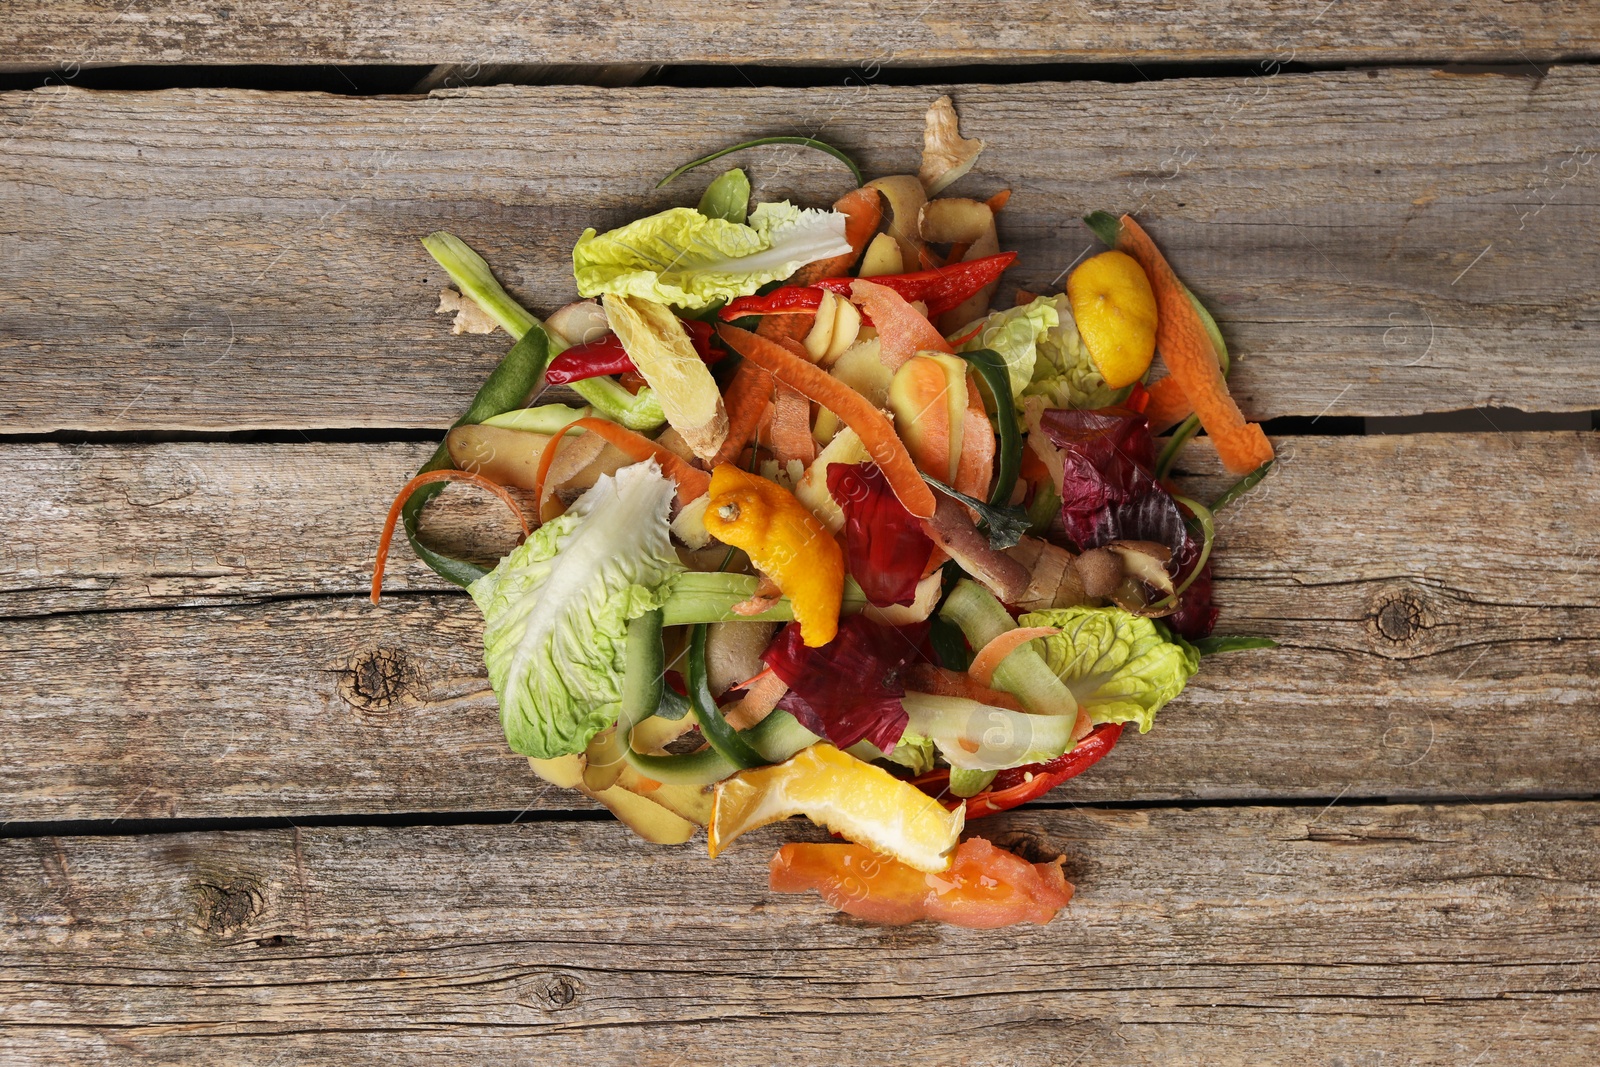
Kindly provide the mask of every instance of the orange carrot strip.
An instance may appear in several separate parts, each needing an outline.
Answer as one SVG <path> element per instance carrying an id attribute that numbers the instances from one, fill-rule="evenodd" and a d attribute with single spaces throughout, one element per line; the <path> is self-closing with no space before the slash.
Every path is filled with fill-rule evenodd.
<path id="1" fill-rule="evenodd" d="M 1237 475 L 1251 472 L 1273 457 L 1273 448 L 1258 425 L 1247 421 L 1228 391 L 1214 347 L 1187 292 L 1151 238 L 1130 215 L 1121 216 L 1117 247 L 1137 259 L 1149 278 L 1157 300 L 1157 344 L 1170 373 L 1189 400 L 1225 466 Z"/>
<path id="2" fill-rule="evenodd" d="M 1012 194 L 1012 190 L 1008 189 L 1004 189 L 997 193 L 986 201 L 987 206 L 990 208 L 991 212 L 998 213 L 1008 202 Z"/>
<path id="3" fill-rule="evenodd" d="M 728 436 L 711 462 L 712 468 L 734 460 L 750 440 L 772 400 L 773 394 L 773 379 L 767 371 L 746 361 L 737 368 L 724 396 L 724 405 L 727 412 L 729 425 Z"/>
<path id="4" fill-rule="evenodd" d="M 499 497 L 516 515 L 525 537 L 531 532 L 520 506 L 505 488 L 480 475 L 471 472 L 451 469 L 442 469 L 418 474 L 404 485 L 393 502 L 383 527 L 375 563 L 370 595 L 373 604 L 380 602 L 382 582 L 394 532 L 404 505 L 416 490 L 426 485 L 443 481 L 467 482 L 485 489 Z"/>
<path id="5" fill-rule="evenodd" d="M 957 467 L 954 485 L 957 491 L 976 498 L 988 500 L 996 450 L 995 433 L 987 415 L 974 375 L 969 372 L 967 376 L 968 406 L 964 414 L 961 439 L 961 453 L 957 458 Z"/>
<path id="6" fill-rule="evenodd" d="M 780 464 L 797 459 L 808 467 L 815 458 L 817 446 L 810 427 L 810 404 L 805 396 L 787 385 L 780 385 L 777 390 L 772 410 L 773 414 L 771 429 L 773 454 Z"/>
<path id="7" fill-rule="evenodd" d="M 851 286 L 851 299 L 866 310 L 879 334 L 880 342 L 880 360 L 891 370 L 896 370 L 919 352 L 926 351 L 953 353 L 953 348 L 928 319 L 892 288 L 864 279 L 856 279 Z"/>
<path id="8" fill-rule="evenodd" d="M 1145 413 L 1151 434 L 1158 434 L 1185 418 L 1193 412 L 1193 407 L 1174 377 L 1168 376 L 1152 383 L 1146 387 L 1148 401 Z"/>
<path id="9" fill-rule="evenodd" d="M 801 266 L 787 282 L 791 285 L 809 285 L 820 279 L 843 276 L 853 267 L 878 229 L 882 218 L 882 198 L 877 190 L 863 187 L 849 193 L 834 203 L 833 209 L 846 215 L 845 236 L 851 246 L 850 252 Z"/>
<path id="10" fill-rule="evenodd" d="M 1007 657 L 1023 645 L 1036 638 L 1050 636 L 1061 632 L 1057 627 L 1019 627 L 999 634 L 979 651 L 969 667 L 968 672 L 979 684 L 987 686 L 991 684 L 993 672 Z"/>
<path id="11" fill-rule="evenodd" d="M 544 447 L 535 476 L 535 495 L 542 500 L 544 484 L 562 438 L 571 430 L 580 429 L 596 434 L 636 461 L 656 459 L 663 471 L 676 485 L 680 502 L 685 503 L 709 492 L 710 477 L 707 473 L 689 465 L 683 459 L 662 446 L 634 432 L 604 419 L 585 417 L 572 422 L 553 435 Z"/>
<path id="12" fill-rule="evenodd" d="M 954 339 L 951 343 L 954 346 L 962 345 L 968 342 L 977 336 L 984 328 L 985 322 L 981 320 L 966 333 Z"/>
<path id="13" fill-rule="evenodd" d="M 931 489 L 923 480 L 890 421 L 862 395 L 807 360 L 796 356 L 775 342 L 724 323 L 717 326 L 720 337 L 747 360 L 768 371 L 776 378 L 836 414 L 860 437 L 870 456 L 883 472 L 897 498 L 915 517 L 927 518 L 933 515 L 936 503 Z"/>
<path id="14" fill-rule="evenodd" d="M 764 670 L 742 681 L 733 684 L 729 686 L 729 691 L 749 690 L 757 681 L 775 673 L 771 667 L 766 667 Z"/>

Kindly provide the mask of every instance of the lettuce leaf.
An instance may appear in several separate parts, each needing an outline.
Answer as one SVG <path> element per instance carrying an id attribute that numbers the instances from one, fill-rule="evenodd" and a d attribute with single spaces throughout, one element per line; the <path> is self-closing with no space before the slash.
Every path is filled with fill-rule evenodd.
<path id="1" fill-rule="evenodd" d="M 1098 372 L 1081 341 L 1065 295 L 1038 297 L 1029 304 L 989 314 L 977 335 L 960 346 L 959 352 L 990 347 L 1006 362 L 1015 397 L 1039 396 L 1056 408 L 1098 408 L 1112 406 L 1126 397 L 1128 389 L 1111 389 Z"/>
<path id="2" fill-rule="evenodd" d="M 784 279 L 805 264 L 851 251 L 845 235 L 845 215 L 834 211 L 797 208 L 786 202 L 758 204 L 746 225 L 707 216 L 692 208 L 672 208 L 601 235 L 587 228 L 573 250 L 574 275 L 579 293 L 587 298 L 607 293 L 645 298 L 673 306 L 694 309 L 752 293 L 768 282 Z"/>
<path id="3" fill-rule="evenodd" d="M 583 751 L 592 736 L 615 720 L 620 706 L 627 622 L 664 602 L 681 567 L 669 539 L 668 516 L 675 489 L 653 461 L 629 466 L 599 480 L 564 515 L 544 525 L 467 589 L 485 616 L 485 661 L 510 748 L 528 757 L 551 758 Z"/>
<path id="4" fill-rule="evenodd" d="M 1060 324 L 1060 313 L 1051 298 L 1040 297 L 1028 304 L 992 313 L 985 318 L 977 335 L 960 346 L 958 351 L 964 352 L 987 348 L 996 352 L 1006 364 L 1014 398 L 1020 398 L 1032 380 L 1037 360 L 1039 340 Z M 972 329 L 970 324 L 960 332 L 965 333 Z"/>
<path id="5" fill-rule="evenodd" d="M 1190 644 L 1167 641 L 1153 622 L 1118 608 L 1073 607 L 1029 613 L 1017 620 L 1020 626 L 1054 626 L 1063 632 L 1043 638 L 1045 660 L 1087 710 L 1094 723 L 1137 722 L 1141 733 L 1150 730 L 1155 713 L 1183 690 L 1187 682 L 1199 669 L 1199 654 Z"/>

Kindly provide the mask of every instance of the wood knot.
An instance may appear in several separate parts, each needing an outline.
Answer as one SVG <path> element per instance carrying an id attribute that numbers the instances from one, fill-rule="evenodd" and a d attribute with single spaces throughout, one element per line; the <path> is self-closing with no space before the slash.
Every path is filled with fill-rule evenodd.
<path id="1" fill-rule="evenodd" d="M 291 946 L 294 938 L 280 934 L 256 939 L 255 943 L 258 948 L 281 948 Z"/>
<path id="2" fill-rule="evenodd" d="M 574 979 L 564 974 L 552 974 L 544 977 L 539 986 L 539 995 L 543 1003 L 550 1010 L 561 1010 L 571 1007 L 577 1000 L 581 992 L 581 985 Z"/>
<path id="3" fill-rule="evenodd" d="M 1420 598 L 1411 590 L 1404 590 L 1387 597 L 1376 607 L 1370 618 L 1371 624 L 1379 636 L 1394 644 L 1405 644 L 1414 640 L 1428 625 L 1425 608 Z"/>
<path id="4" fill-rule="evenodd" d="M 192 888 L 196 904 L 196 916 L 199 927 L 205 932 L 219 936 L 229 935 L 245 927 L 261 913 L 265 901 L 258 885 L 246 878 L 225 883 L 209 882 L 197 882 Z"/>
<path id="5" fill-rule="evenodd" d="M 379 647 L 358 653 L 349 666 L 338 671 L 340 696 L 363 720 L 384 721 L 397 713 L 412 696 L 420 673 L 402 650 Z"/>
<path id="6" fill-rule="evenodd" d="M 1012 852 L 1030 863 L 1050 863 L 1062 854 L 1061 850 L 1054 848 L 1040 835 L 1025 830 L 1013 829 L 990 834 L 989 839 L 995 846 Z"/>

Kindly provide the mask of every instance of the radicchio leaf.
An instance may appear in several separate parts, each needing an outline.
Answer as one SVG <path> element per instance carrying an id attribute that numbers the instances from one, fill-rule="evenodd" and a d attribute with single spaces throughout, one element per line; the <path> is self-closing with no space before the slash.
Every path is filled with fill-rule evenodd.
<path id="1" fill-rule="evenodd" d="M 1198 561 L 1201 543 L 1190 530 L 1184 512 L 1152 474 L 1155 450 L 1145 415 L 1126 407 L 1091 410 L 1050 409 L 1040 416 L 1040 428 L 1063 453 L 1062 517 L 1065 531 L 1080 552 L 1118 540 L 1151 541 L 1166 545 L 1173 553 L 1169 570 L 1180 584 Z M 1184 637 L 1196 638 L 1209 634 L 1218 614 L 1212 602 L 1211 566 L 1209 561 L 1181 596 L 1178 610 L 1165 621 Z"/>
<path id="2" fill-rule="evenodd" d="M 834 641 L 813 649 L 802 644 L 798 624 L 785 625 L 761 658 L 790 687 L 776 706 L 794 715 L 800 723 L 842 749 L 866 739 L 885 752 L 891 750 L 904 731 L 909 719 L 901 703 L 905 690 L 902 675 L 907 665 L 919 657 L 928 626 L 925 622 L 902 628 L 877 624 L 858 614 L 842 621 Z"/>
<path id="3" fill-rule="evenodd" d="M 1102 513 L 1160 490 L 1151 472 L 1155 451 L 1144 415 L 1122 407 L 1093 410 L 1053 409 L 1043 413 L 1039 424 L 1046 435 L 1063 453 L 1062 509 L 1067 534 L 1081 551 L 1099 545 L 1110 517 Z"/>

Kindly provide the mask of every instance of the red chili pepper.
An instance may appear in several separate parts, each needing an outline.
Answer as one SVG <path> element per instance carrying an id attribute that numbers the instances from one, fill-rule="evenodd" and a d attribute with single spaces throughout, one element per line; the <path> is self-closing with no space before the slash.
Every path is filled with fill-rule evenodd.
<path id="1" fill-rule="evenodd" d="M 569 348 L 550 361 L 545 374 L 546 384 L 559 385 L 596 377 L 636 372 L 635 366 L 615 334 L 608 332 L 597 340 Z M 715 327 L 710 323 L 698 320 L 681 320 L 697 353 L 705 363 L 712 364 L 723 358 L 725 352 L 711 343 Z"/>
<path id="2" fill-rule="evenodd" d="M 921 301 L 927 305 L 929 317 L 936 316 L 957 307 L 984 287 L 998 280 L 1001 275 L 1017 258 L 1017 252 L 1007 252 L 917 272 L 871 277 L 870 281 L 891 288 L 908 301 Z M 848 296 L 852 278 L 822 279 L 816 285 Z"/>
<path id="3" fill-rule="evenodd" d="M 986 790 L 967 800 L 966 818 L 970 820 L 1010 809 L 1044 794 L 1066 780 L 1080 774 L 1106 755 L 1116 744 L 1123 730 L 1123 723 L 1097 725 L 1073 750 L 1047 762 L 999 771 Z M 944 795 L 949 776 L 948 768 L 914 778 L 911 783 L 937 798 L 951 810 L 960 804 L 961 798 Z"/>
<path id="4" fill-rule="evenodd" d="M 922 301 L 927 305 L 930 318 L 954 308 L 994 281 L 1016 260 L 1017 252 L 1007 252 L 970 261 L 910 273 L 876 276 L 868 280 L 891 288 L 908 301 Z M 770 315 L 817 310 L 824 289 L 848 296 L 853 277 L 838 277 L 819 280 L 811 286 L 785 286 L 765 295 L 736 298 L 721 310 L 720 316 L 725 322 L 749 315 Z"/>
<path id="5" fill-rule="evenodd" d="M 801 312 L 815 312 L 821 304 L 822 289 L 811 286 L 786 286 L 764 295 L 754 295 L 735 298 L 721 309 L 719 316 L 722 320 L 731 322 L 738 318 L 748 316 L 761 316 Z"/>
<path id="6" fill-rule="evenodd" d="M 634 365 L 616 335 L 608 332 L 597 340 L 568 348 L 551 360 L 546 369 L 545 379 L 548 384 L 559 385 L 601 376 L 612 375 L 635 370 Z"/>

